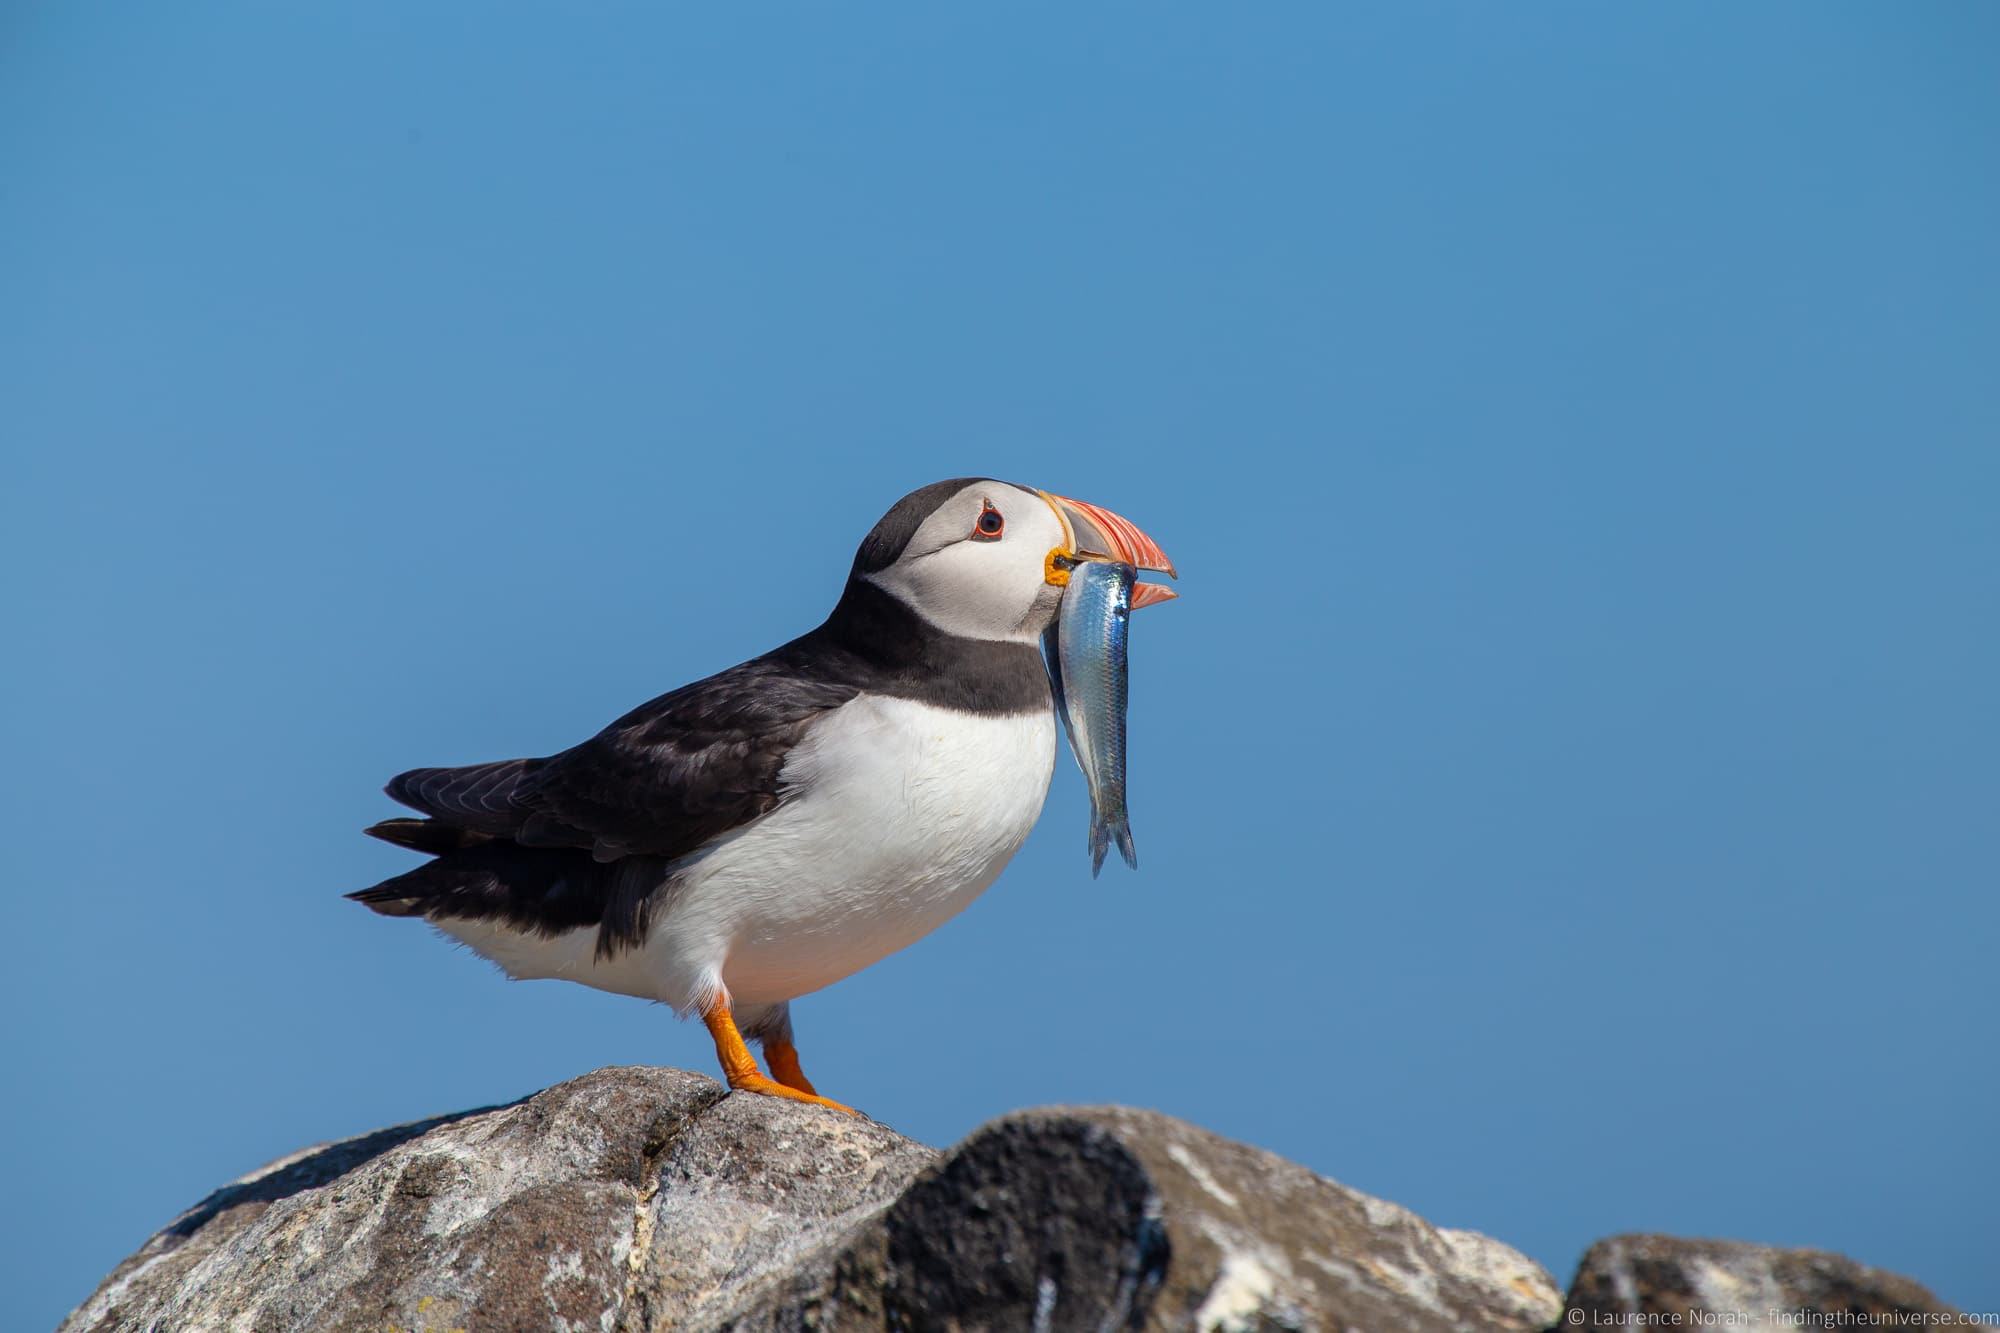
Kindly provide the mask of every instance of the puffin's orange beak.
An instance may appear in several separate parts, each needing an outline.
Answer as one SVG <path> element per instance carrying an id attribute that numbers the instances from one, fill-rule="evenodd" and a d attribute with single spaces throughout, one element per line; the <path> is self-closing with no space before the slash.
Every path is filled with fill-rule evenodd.
<path id="1" fill-rule="evenodd" d="M 1162 572 L 1177 578 L 1177 571 L 1161 547 L 1128 519 L 1099 506 L 1041 491 L 1063 525 L 1067 544 L 1050 551 L 1045 561 L 1047 582 L 1059 586 L 1068 583 L 1069 566 L 1080 560 L 1109 559 L 1129 564 L 1140 570 Z M 1133 586 L 1130 606 L 1135 609 L 1173 599 L 1178 594 L 1163 585 L 1140 583 Z"/>

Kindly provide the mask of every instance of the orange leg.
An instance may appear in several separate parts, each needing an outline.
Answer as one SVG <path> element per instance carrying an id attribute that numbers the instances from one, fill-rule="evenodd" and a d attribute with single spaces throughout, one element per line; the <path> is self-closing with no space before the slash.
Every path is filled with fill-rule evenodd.
<path id="1" fill-rule="evenodd" d="M 728 1086 L 733 1090 L 768 1095 L 825 1106 L 853 1115 L 860 1115 L 853 1109 L 813 1093 L 799 1071 L 795 1052 L 790 1052 L 789 1071 L 774 1052 L 773 1068 L 795 1075 L 802 1086 L 792 1085 L 765 1076 L 758 1068 L 743 1039 L 726 1002 L 718 1000 L 704 1015 L 704 1021 L 714 1041 Z"/>
<path id="2" fill-rule="evenodd" d="M 765 1059 L 773 1077 L 784 1086 L 815 1096 L 817 1090 L 803 1072 L 795 1046 L 788 1040 L 777 1038 L 767 1038 L 762 1043 Z"/>

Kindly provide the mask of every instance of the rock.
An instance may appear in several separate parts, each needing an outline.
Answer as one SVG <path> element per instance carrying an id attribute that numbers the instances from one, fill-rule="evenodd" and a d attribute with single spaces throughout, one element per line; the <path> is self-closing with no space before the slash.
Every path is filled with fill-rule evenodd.
<path id="1" fill-rule="evenodd" d="M 146 1243 L 63 1324 L 63 1331 L 142 1329 L 367 1330 L 611 1330 L 623 1314 L 635 1330 L 687 1326 L 683 1320 L 884 1205 L 936 1154 L 874 1123 L 769 1099 L 728 1096 L 713 1080 L 674 1070 L 612 1067 L 565 1083 L 521 1102 L 386 1130 L 297 1155 L 215 1192 Z"/>
<path id="2" fill-rule="evenodd" d="M 1779 1248 L 1734 1241 L 1685 1239 L 1658 1235 L 1621 1235 L 1598 1242 L 1586 1253 L 1568 1293 L 1566 1321 L 1570 1327 L 1633 1326 L 1632 1316 L 1653 1316 L 1680 1326 L 1756 1328 L 1804 1327 L 1800 1312 L 1846 1315 L 1956 1315 L 1916 1281 L 1823 1251 Z"/>
<path id="3" fill-rule="evenodd" d="M 1557 1321 L 1563 1302 L 1545 1272 L 1503 1244 L 1469 1233 L 1437 1229 L 1400 1207 L 1354 1192 L 1296 1165 L 1157 1114 L 1117 1108 L 1023 1112 L 988 1124 L 943 1157 L 874 1123 L 774 1099 L 727 1095 L 710 1079 L 666 1069 L 605 1069 L 516 1103 L 377 1132 L 285 1159 L 208 1196 L 125 1260 L 63 1325 L 63 1333 L 140 1329 L 349 1330 L 589 1330 L 624 1333 L 671 1329 L 1259 1329 L 1540 1330 Z"/>
<path id="4" fill-rule="evenodd" d="M 1473 1233 L 1438 1230 L 1403 1208 L 1351 1190 L 1293 1163 L 1161 1115 L 1123 1108 L 1019 1112 L 980 1129 L 913 1185 L 885 1214 L 891 1310 L 913 1325 L 923 1312 L 962 1311 L 966 1328 L 1024 1326 L 1023 1313 L 1046 1313 L 1049 1328 L 1137 1327 L 1171 1329 L 1377 1328 L 1407 1330 L 1541 1330 L 1558 1316 L 1561 1296 L 1544 1270 L 1504 1245 Z"/>

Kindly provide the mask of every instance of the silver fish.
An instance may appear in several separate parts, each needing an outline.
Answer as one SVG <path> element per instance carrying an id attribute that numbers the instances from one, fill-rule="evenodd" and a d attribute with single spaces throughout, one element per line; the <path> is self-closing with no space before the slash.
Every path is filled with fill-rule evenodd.
<path id="1" fill-rule="evenodd" d="M 1085 560 L 1073 567 L 1055 622 L 1044 635 L 1044 647 L 1056 706 L 1072 751 L 1088 783 L 1092 806 L 1089 840 L 1093 878 L 1100 872 L 1110 841 L 1115 840 L 1126 863 L 1136 869 L 1137 864 L 1126 804 L 1126 743 L 1130 601 L 1136 573 L 1132 565 L 1112 561 Z"/>

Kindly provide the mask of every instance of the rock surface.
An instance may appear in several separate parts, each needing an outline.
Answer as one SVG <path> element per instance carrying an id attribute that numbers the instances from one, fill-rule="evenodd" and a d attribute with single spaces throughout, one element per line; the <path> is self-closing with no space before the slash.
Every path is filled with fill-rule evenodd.
<path id="1" fill-rule="evenodd" d="M 1510 1330 L 1636 1326 L 1800 1327 L 1797 1313 L 1951 1315 L 1918 1283 L 1821 1252 L 1653 1236 L 1614 1236 L 1588 1251 L 1565 1302 L 1543 1269 L 1494 1239 L 1444 1228 L 1271 1155 L 1157 1114 L 1116 1107 L 1024 1111 L 987 1124 L 942 1156 L 875 1123 L 775 1099 L 730 1095 L 708 1078 L 668 1069 L 603 1069 L 515 1103 L 396 1127 L 294 1155 L 211 1194 L 126 1259 L 64 1324 L 62 1333 L 202 1330 L 427 1333 L 869 1330 Z"/>
<path id="2" fill-rule="evenodd" d="M 1586 1253 L 1569 1292 L 1566 1322 L 1573 1327 L 1642 1326 L 1636 1317 L 1652 1317 L 1652 1326 L 1766 1328 L 1805 1327 L 1801 1312 L 1823 1315 L 1951 1316 L 1957 1314 L 1914 1280 L 1823 1251 L 1779 1248 L 1725 1240 L 1699 1240 L 1639 1234 L 1617 1236 L 1598 1242 Z M 1922 1326 L 1920 1317 L 1895 1321 L 1907 1326 Z"/>
<path id="3" fill-rule="evenodd" d="M 640 1333 L 669 1329 L 1545 1329 L 1561 1314 L 1561 1297 L 1541 1268 L 1495 1240 L 1445 1229 L 1275 1157 L 1156 1114 L 1117 1108 L 1029 1111 L 988 1124 L 944 1156 L 871 1122 L 766 1098 L 730 1095 L 709 1079 L 669 1069 L 604 1069 L 511 1105 L 419 1122 L 304 1152 L 218 1190 L 144 1244 L 65 1323 L 62 1330 L 331 1330 L 547 1330 Z"/>
<path id="4" fill-rule="evenodd" d="M 710 1079 L 666 1069 L 618 1068 L 598 1071 L 514 1104 L 377 1132 L 287 1158 L 211 1195 L 147 1242 L 62 1326 L 67 1330 L 157 1329 L 352 1330 L 611 1330 L 701 1326 L 706 1311 L 881 1209 L 936 1154 L 874 1123 L 761 1098 L 729 1097 Z"/>

